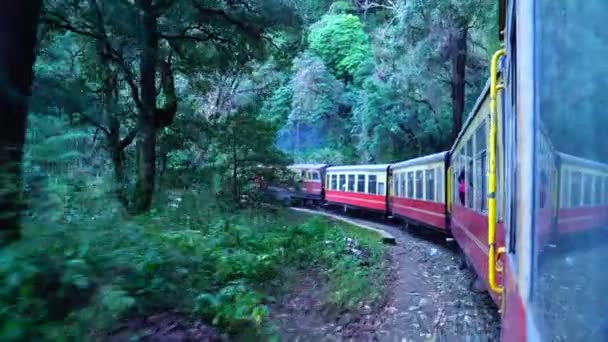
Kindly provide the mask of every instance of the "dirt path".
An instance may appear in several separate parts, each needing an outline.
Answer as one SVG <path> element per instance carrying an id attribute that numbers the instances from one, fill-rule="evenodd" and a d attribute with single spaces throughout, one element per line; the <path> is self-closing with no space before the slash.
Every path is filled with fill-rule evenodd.
<path id="1" fill-rule="evenodd" d="M 361 313 L 354 319 L 321 323 L 318 319 L 313 319 L 316 325 L 313 330 L 305 324 L 298 328 L 299 323 L 291 324 L 291 333 L 283 335 L 285 340 L 316 341 L 338 341 L 343 340 L 366 341 L 424 341 L 432 339 L 436 341 L 451 341 L 474 340 L 492 341 L 498 340 L 500 335 L 499 318 L 496 308 L 486 293 L 474 293 L 468 288 L 473 276 L 467 269 L 460 269 L 461 258 L 454 242 L 446 243 L 444 236 L 437 234 L 429 234 L 427 229 L 416 227 L 405 231 L 395 226 L 349 217 L 351 223 L 382 230 L 392 235 L 395 239 L 396 244 L 389 247 L 392 264 L 392 271 L 388 283 L 389 291 L 386 303 L 374 312 Z M 309 308 L 308 315 L 316 315 L 314 308 Z M 293 300 L 298 301 L 296 293 Z M 298 321 L 304 323 L 301 317 Z M 310 294 L 309 289 L 305 293 Z"/>

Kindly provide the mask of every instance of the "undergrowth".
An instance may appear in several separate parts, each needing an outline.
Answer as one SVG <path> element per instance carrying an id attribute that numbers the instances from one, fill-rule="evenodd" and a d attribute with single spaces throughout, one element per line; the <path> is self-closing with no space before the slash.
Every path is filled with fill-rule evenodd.
<path id="1" fill-rule="evenodd" d="M 166 202 L 163 210 L 153 210 L 150 214 L 133 218 L 122 217 L 118 214 L 75 213 L 66 206 L 60 220 L 44 221 L 42 217 L 30 219 L 23 240 L 0 253 L 0 340 L 43 340 L 63 341 L 100 339 L 121 321 L 131 317 L 171 309 L 202 319 L 230 337 L 254 337 L 263 338 L 271 336 L 268 305 L 273 299 L 273 290 L 289 282 L 287 275 L 297 275 L 299 270 L 314 268 L 321 271 L 327 282 L 327 303 L 339 309 L 351 309 L 364 302 L 370 302 L 380 295 L 379 281 L 384 271 L 383 247 L 377 236 L 318 218 L 304 218 L 282 210 L 245 209 L 229 212 L 217 208 L 203 207 L 200 193 L 192 191 Z M 111 207 L 106 205 L 105 210 L 111 212 Z"/>

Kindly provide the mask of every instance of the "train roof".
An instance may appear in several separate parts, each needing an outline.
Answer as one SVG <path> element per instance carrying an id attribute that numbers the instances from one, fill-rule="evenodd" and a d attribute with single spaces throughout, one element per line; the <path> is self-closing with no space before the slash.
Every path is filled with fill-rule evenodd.
<path id="1" fill-rule="evenodd" d="M 290 165 L 286 168 L 291 169 L 321 169 L 328 166 L 328 164 L 292 164 L 294 165 Z"/>
<path id="2" fill-rule="evenodd" d="M 367 165 L 348 165 L 338 166 L 328 167 L 327 172 L 350 171 L 386 171 L 390 164 L 369 164 Z"/>
<path id="3" fill-rule="evenodd" d="M 448 152 L 446 151 L 441 152 L 416 158 L 396 163 L 391 165 L 392 170 L 396 170 L 401 169 L 407 167 L 432 163 L 440 161 L 444 161 L 446 156 Z"/>
<path id="4" fill-rule="evenodd" d="M 571 164 L 592 169 L 600 170 L 608 173 L 608 164 L 603 163 L 596 161 L 579 157 L 572 155 L 564 153 L 558 152 L 558 155 L 562 163 Z"/>

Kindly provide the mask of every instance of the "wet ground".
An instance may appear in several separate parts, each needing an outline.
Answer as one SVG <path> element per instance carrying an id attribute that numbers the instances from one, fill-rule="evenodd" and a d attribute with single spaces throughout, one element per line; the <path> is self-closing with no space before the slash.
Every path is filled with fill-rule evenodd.
<path id="1" fill-rule="evenodd" d="M 494 341 L 500 338 L 500 321 L 497 309 L 487 293 L 474 293 L 469 289 L 474 275 L 467 269 L 461 269 L 461 257 L 454 242 L 446 242 L 445 236 L 429 232 L 426 228 L 414 227 L 404 230 L 393 224 L 384 224 L 367 216 L 363 219 L 350 217 L 353 222 L 386 231 L 395 237 L 396 245 L 388 245 L 392 268 L 386 281 L 387 295 L 375 308 L 365 307 L 359 312 L 346 314 L 331 318 L 325 317 L 318 299 L 323 287 L 313 279 L 305 279 L 283 302 L 277 321 L 281 335 L 285 341 L 341 341 L 345 340 L 362 341 Z"/>

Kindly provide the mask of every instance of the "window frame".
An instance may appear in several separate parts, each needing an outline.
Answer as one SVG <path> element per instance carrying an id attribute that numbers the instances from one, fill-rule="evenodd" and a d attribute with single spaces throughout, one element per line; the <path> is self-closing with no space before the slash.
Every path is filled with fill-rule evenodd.
<path id="1" fill-rule="evenodd" d="M 367 192 L 365 193 L 372 194 L 376 194 L 377 190 L 378 177 L 374 174 L 368 174 L 366 178 L 367 178 Z M 372 183 L 373 185 L 373 193 L 372 190 Z M 373 183 L 372 180 L 372 176 L 373 178 Z"/>
<path id="2" fill-rule="evenodd" d="M 366 178 L 364 174 L 357 174 L 356 177 L 356 192 L 361 193 L 365 193 L 366 191 Z M 359 186 L 363 185 L 362 186 L 362 187 Z M 362 178 L 362 183 L 361 181 Z"/>
<path id="3" fill-rule="evenodd" d="M 346 191 L 349 192 L 355 192 L 355 183 L 356 179 L 355 174 L 347 174 L 347 184 Z"/>
<path id="4" fill-rule="evenodd" d="M 418 200 L 423 200 L 424 196 L 424 173 L 422 169 L 420 169 L 415 171 L 415 189 L 414 198 Z"/>
<path id="5" fill-rule="evenodd" d="M 346 174 L 339 174 L 338 177 L 338 191 L 345 192 L 346 178 Z"/>
<path id="6" fill-rule="evenodd" d="M 436 188 L 435 179 L 435 169 L 433 168 L 427 168 L 429 169 L 424 169 L 424 199 L 428 201 L 432 201 L 435 202 L 436 200 L 436 196 L 435 192 Z"/>

